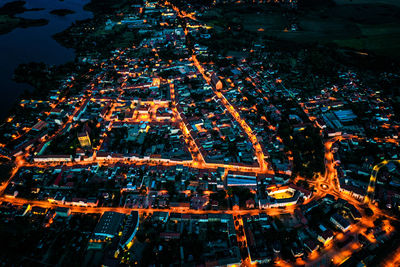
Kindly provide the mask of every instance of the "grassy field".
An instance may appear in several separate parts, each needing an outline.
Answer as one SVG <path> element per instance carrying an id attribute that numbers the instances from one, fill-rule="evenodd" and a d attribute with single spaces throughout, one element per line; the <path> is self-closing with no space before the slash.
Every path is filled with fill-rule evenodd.
<path id="1" fill-rule="evenodd" d="M 371 51 L 381 55 L 399 57 L 400 41 L 400 28 L 398 24 L 386 24 L 382 25 L 358 25 L 361 30 L 362 36 L 358 38 L 350 38 L 346 39 L 334 40 L 335 43 L 339 45 L 339 46 Z"/>
<path id="2" fill-rule="evenodd" d="M 339 5 L 350 4 L 357 4 L 355 5 L 362 4 L 375 4 L 380 3 L 378 4 L 392 5 L 399 6 L 400 8 L 400 1 L 396 0 L 334 0 L 335 3 Z"/>
<path id="3" fill-rule="evenodd" d="M 313 6 L 300 8 L 297 14 L 285 14 L 282 10 L 265 7 L 256 11 L 247 13 L 241 12 L 239 7 L 229 6 L 214 10 L 209 15 L 213 18 L 209 21 L 212 26 L 217 26 L 217 31 L 222 31 L 227 21 L 234 19 L 240 22 L 245 30 L 269 37 L 296 42 L 305 43 L 315 42 L 320 43 L 335 43 L 342 47 L 363 51 L 369 51 L 382 55 L 400 58 L 400 0 L 334 0 L 335 4 L 317 6 Z M 290 31 L 295 16 L 295 23 L 298 27 L 298 31 Z"/>
<path id="4" fill-rule="evenodd" d="M 287 24 L 287 23 L 286 19 L 279 14 L 269 13 L 271 14 L 266 14 L 261 16 L 257 16 L 250 14 L 244 14 L 243 17 L 243 21 L 247 22 L 243 25 L 243 26 L 245 30 L 256 31 L 260 29 L 263 29 L 264 31 L 275 32 L 280 32 L 284 29 Z"/>

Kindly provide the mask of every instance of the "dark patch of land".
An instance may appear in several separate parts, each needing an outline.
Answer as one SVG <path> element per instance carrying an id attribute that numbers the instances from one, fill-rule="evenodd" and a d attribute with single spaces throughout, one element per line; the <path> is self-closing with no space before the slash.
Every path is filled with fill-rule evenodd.
<path id="1" fill-rule="evenodd" d="M 95 15 L 98 14 L 108 14 L 113 13 L 116 11 L 125 9 L 129 8 L 128 3 L 134 4 L 141 1 L 129 1 L 123 0 L 119 1 L 111 0 L 92 0 L 86 5 L 84 7 L 85 10 L 93 12 Z"/>
<path id="2" fill-rule="evenodd" d="M 0 184 L 9 179 L 12 171 L 13 166 L 14 167 L 12 162 L 8 161 L 7 161 L 4 159 L 0 159 Z"/>
<path id="3" fill-rule="evenodd" d="M 50 10 L 50 14 L 56 15 L 59 16 L 65 16 L 70 14 L 74 14 L 75 12 L 75 11 L 68 9 L 56 9 L 51 11 Z"/>
<path id="4" fill-rule="evenodd" d="M 0 15 L 0 34 L 5 34 L 9 32 L 10 32 L 16 28 L 25 28 L 37 26 L 42 26 L 47 25 L 49 21 L 45 19 L 29 19 L 12 17 L 8 16 Z"/>
<path id="5" fill-rule="evenodd" d="M 27 11 L 38 11 L 44 9 L 39 8 L 31 9 L 27 9 L 24 7 L 26 3 L 25 1 L 14 1 L 6 4 L 0 8 L 0 34 L 4 34 L 9 32 L 19 27 L 24 28 L 35 26 L 42 26 L 48 24 L 48 20 L 44 19 L 28 19 L 24 18 L 16 17 L 17 14 L 21 14 Z"/>
<path id="6" fill-rule="evenodd" d="M 298 10 L 283 9 L 279 7 L 268 5 L 249 6 L 242 4 L 223 5 L 206 13 L 203 19 L 218 31 L 225 32 L 232 23 L 240 25 L 244 30 L 255 33 L 264 37 L 285 41 L 292 41 L 298 43 L 334 43 L 344 48 L 349 48 L 357 51 L 370 52 L 380 55 L 400 58 L 400 2 L 395 0 L 378 1 L 374 0 L 332 0 L 328 1 L 304 0 L 299 2 Z"/>
<path id="7" fill-rule="evenodd" d="M 25 1 L 13 1 L 15 2 L 10 2 L 5 4 L 5 5 L 0 8 L 0 15 L 6 15 L 13 16 L 17 14 L 23 13 L 27 11 L 39 11 L 44 9 L 42 8 L 38 8 L 28 9 L 24 7 L 26 3 Z"/>
<path id="8" fill-rule="evenodd" d="M 78 56 L 82 54 L 84 55 L 91 54 L 91 55 L 104 56 L 108 55 L 110 51 L 118 47 L 123 47 L 130 46 L 133 44 L 139 44 L 143 38 L 143 35 L 138 33 L 138 29 L 130 29 L 125 25 L 115 25 L 111 30 L 107 30 L 103 27 L 96 27 L 96 25 L 105 24 L 107 17 L 104 15 L 113 14 L 122 14 L 132 12 L 136 9 L 132 5 L 141 1 L 137 0 L 122 0 L 118 1 L 112 0 L 92 0 L 91 2 L 84 6 L 84 9 L 93 13 L 93 18 L 79 21 L 77 21 L 67 29 L 54 35 L 53 38 L 62 45 L 69 48 L 73 48 Z"/>

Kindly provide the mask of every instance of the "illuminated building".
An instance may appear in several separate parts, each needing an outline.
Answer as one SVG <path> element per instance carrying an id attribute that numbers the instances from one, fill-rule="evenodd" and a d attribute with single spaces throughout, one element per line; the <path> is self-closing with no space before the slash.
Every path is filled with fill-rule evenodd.
<path id="1" fill-rule="evenodd" d="M 169 217 L 169 212 L 155 211 L 152 216 L 152 217 L 161 221 L 164 223 L 168 221 Z"/>
<path id="2" fill-rule="evenodd" d="M 64 207 L 57 207 L 55 211 L 58 216 L 63 217 L 68 217 L 71 213 L 71 212 L 70 208 Z"/>
<path id="3" fill-rule="evenodd" d="M 161 83 L 160 80 L 160 78 L 153 78 L 152 82 L 152 86 L 156 86 L 159 87 Z"/>
<path id="4" fill-rule="evenodd" d="M 305 199 L 309 199 L 312 193 L 309 191 L 294 185 L 287 186 L 282 186 L 280 187 L 272 186 L 267 189 L 268 198 L 264 199 L 259 199 L 259 208 L 272 208 L 289 206 L 297 204 L 298 201 L 301 197 Z"/>
<path id="5" fill-rule="evenodd" d="M 331 216 L 330 221 L 335 224 L 335 226 L 344 232 L 346 232 L 350 227 L 351 226 L 349 221 L 344 218 L 340 215 L 336 213 Z"/>
<path id="6" fill-rule="evenodd" d="M 170 202 L 169 207 L 170 205 L 171 210 L 181 210 L 179 211 L 189 210 L 190 208 L 190 203 L 188 202 Z"/>
<path id="7" fill-rule="evenodd" d="M 213 73 L 211 77 L 211 84 L 214 88 L 218 90 L 222 89 L 223 85 L 222 82 L 221 82 L 216 74 L 217 73 Z"/>
<path id="8" fill-rule="evenodd" d="M 349 203 L 348 203 L 346 204 L 345 204 L 344 208 L 349 214 L 352 218 L 354 220 L 358 220 L 362 218 L 362 216 L 360 212 L 359 212 L 355 206 Z"/>
<path id="9" fill-rule="evenodd" d="M 257 184 L 257 177 L 253 175 L 249 175 L 238 173 L 232 172 L 227 175 L 227 186 L 240 186 L 255 187 Z"/>
<path id="10" fill-rule="evenodd" d="M 34 158 L 34 162 L 70 162 L 71 160 L 71 156 L 69 155 L 36 155 Z"/>
<path id="11" fill-rule="evenodd" d="M 87 131 L 83 132 L 82 132 L 78 134 L 78 139 L 80 143 L 80 145 L 84 148 L 89 148 L 91 147 L 91 143 L 89 135 L 87 132 Z"/>
<path id="12" fill-rule="evenodd" d="M 104 213 L 97 224 L 95 228 L 93 233 L 93 237 L 90 240 L 90 242 L 103 242 L 110 239 L 114 238 L 117 234 L 125 217 L 125 215 L 121 213 L 115 212 L 104 212 Z"/>
<path id="13" fill-rule="evenodd" d="M 39 121 L 39 122 L 35 124 L 32 128 L 32 130 L 39 131 L 40 131 L 44 128 L 47 127 L 48 123 L 47 123 L 44 121 Z"/>
<path id="14" fill-rule="evenodd" d="M 139 226 L 139 215 L 138 211 L 132 211 L 128 218 L 126 223 L 123 229 L 122 236 L 120 241 L 119 246 L 121 249 L 130 248 L 131 245 Z"/>
<path id="15" fill-rule="evenodd" d="M 340 192 L 343 192 L 357 199 L 361 202 L 363 202 L 365 198 L 366 192 L 365 192 L 366 190 L 360 187 L 354 186 L 356 185 L 346 184 L 341 181 L 345 179 L 340 179 L 339 182 L 340 182 L 340 186 L 339 188 Z"/>
<path id="16" fill-rule="evenodd" d="M 44 215 L 46 214 L 47 210 L 48 209 L 37 206 L 34 206 L 33 208 L 32 206 L 31 212 L 32 214 L 37 215 Z"/>
<path id="17" fill-rule="evenodd" d="M 328 243 L 333 239 L 333 232 L 331 230 L 327 229 L 326 229 L 318 235 L 318 241 L 320 241 L 324 246 Z"/>
<path id="18" fill-rule="evenodd" d="M 299 257 L 303 256 L 304 254 L 303 250 L 295 243 L 293 243 L 291 250 L 292 255 L 296 258 Z"/>
<path id="19" fill-rule="evenodd" d="M 319 246 L 317 243 L 312 240 L 306 240 L 304 243 L 305 248 L 310 252 L 312 253 L 313 252 L 318 250 Z"/>

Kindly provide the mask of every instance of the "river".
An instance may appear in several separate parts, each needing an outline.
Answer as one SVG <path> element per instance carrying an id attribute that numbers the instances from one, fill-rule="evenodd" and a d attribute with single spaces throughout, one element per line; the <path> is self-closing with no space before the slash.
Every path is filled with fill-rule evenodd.
<path id="1" fill-rule="evenodd" d="M 86 19 L 92 17 L 92 13 L 87 11 L 83 10 L 83 6 L 91 0 L 66 0 L 62 1 L 56 0 L 24 0 L 28 3 L 24 6 L 28 9 L 35 8 L 44 8 L 44 10 L 38 11 L 28 11 L 17 16 L 25 18 L 38 19 L 43 18 L 49 20 L 48 24 L 40 27 L 18 28 L 6 34 L 0 35 L 0 90 L 1 94 L 0 101 L 0 119 L 4 118 L 20 94 L 25 90 L 32 90 L 32 87 L 26 84 L 15 83 L 12 78 L 15 69 L 20 63 L 37 62 L 43 62 L 47 64 L 62 64 L 74 59 L 75 55 L 73 49 L 68 49 L 57 43 L 51 36 L 68 28 L 74 21 Z M 75 13 L 64 16 L 51 15 L 49 12 L 55 9 L 69 9 L 75 11 Z M 12 0 L 0 0 L 0 7 L 8 2 L 12 2 Z"/>

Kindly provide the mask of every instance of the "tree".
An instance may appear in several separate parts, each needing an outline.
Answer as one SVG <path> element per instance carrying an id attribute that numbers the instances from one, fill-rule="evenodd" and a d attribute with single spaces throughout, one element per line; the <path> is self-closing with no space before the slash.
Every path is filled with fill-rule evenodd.
<path id="1" fill-rule="evenodd" d="M 171 181 L 167 181 L 166 184 L 166 190 L 169 192 L 167 193 L 171 196 L 174 196 L 176 194 L 176 190 L 175 183 Z"/>

